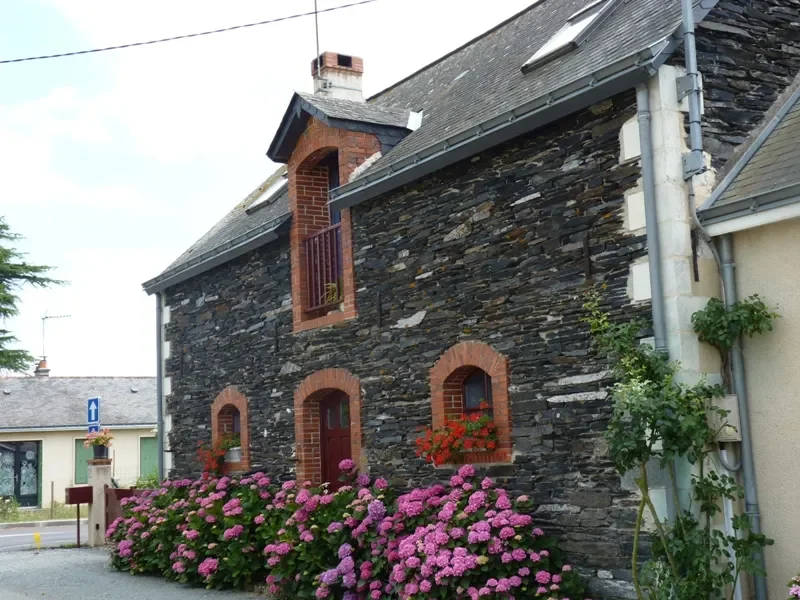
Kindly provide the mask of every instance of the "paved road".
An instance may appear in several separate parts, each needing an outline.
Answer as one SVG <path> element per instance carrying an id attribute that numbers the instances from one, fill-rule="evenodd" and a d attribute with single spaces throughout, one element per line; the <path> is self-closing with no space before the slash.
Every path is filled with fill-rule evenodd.
<path id="1" fill-rule="evenodd" d="M 191 588 L 154 577 L 133 576 L 110 569 L 107 549 L 51 549 L 38 552 L 29 551 L 7 552 L 0 553 L 0 600 L 30 600 L 34 598 L 48 600 L 129 600 L 138 598 L 164 600 L 212 600 L 253 599 L 253 595 L 237 592 L 219 592 L 196 588 Z"/>
<path id="2" fill-rule="evenodd" d="M 24 527 L 4 529 L 0 529 L 0 551 L 21 550 L 34 548 L 33 534 L 38 531 L 41 535 L 41 546 L 46 547 L 61 546 L 67 544 L 75 544 L 77 535 L 75 523 L 67 526 L 47 527 Z M 81 538 L 83 544 L 88 538 L 88 530 L 86 525 L 81 526 Z"/>

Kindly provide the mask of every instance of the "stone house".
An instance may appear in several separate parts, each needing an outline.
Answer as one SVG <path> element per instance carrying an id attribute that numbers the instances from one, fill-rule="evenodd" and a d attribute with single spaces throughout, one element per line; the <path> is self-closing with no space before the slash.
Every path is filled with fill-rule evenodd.
<path id="1" fill-rule="evenodd" d="M 797 0 L 707 0 L 693 9 L 699 78 L 683 77 L 685 27 L 680 0 L 543 0 L 365 102 L 361 92 L 362 59 L 328 52 L 312 62 L 314 94 L 294 93 L 267 155 L 283 165 L 162 273 L 143 285 L 157 300 L 165 469 L 174 474 L 197 474 L 196 445 L 233 431 L 241 436 L 242 458 L 236 470 L 266 469 L 280 476 L 322 481 L 331 477 L 338 459 L 351 456 L 362 468 L 407 487 L 447 475 L 415 456 L 418 430 L 488 401 L 500 435 L 497 449 L 470 457 L 512 489 L 530 494 L 538 506 L 537 517 L 556 531 L 573 560 L 599 574 L 601 594 L 625 590 L 636 499 L 632 483 L 617 476 L 602 437 L 610 413 L 608 365 L 593 353 L 582 317 L 583 291 L 599 287 L 613 315 L 655 315 L 654 341 L 682 363 L 687 381 L 719 370 L 718 360 L 691 333 L 690 314 L 718 292 L 717 268 L 707 244 L 695 233 L 689 194 L 698 205 L 710 194 L 715 176 L 800 69 Z M 697 89 L 702 78 L 704 152 L 685 134 L 690 103 L 678 89 Z M 671 512 L 668 494 L 660 494 L 660 506 Z"/>

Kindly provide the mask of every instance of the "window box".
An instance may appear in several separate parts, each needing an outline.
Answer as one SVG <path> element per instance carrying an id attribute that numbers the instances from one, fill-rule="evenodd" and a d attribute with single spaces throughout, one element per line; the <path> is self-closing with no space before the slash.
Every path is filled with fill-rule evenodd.
<path id="1" fill-rule="evenodd" d="M 463 414 L 458 418 L 446 421 L 442 427 L 428 427 L 423 430 L 423 434 L 416 440 L 417 450 L 417 455 L 436 466 L 447 464 L 462 464 L 477 452 L 485 451 L 493 452 L 497 449 L 498 437 L 496 424 L 490 415 L 485 412 L 472 412 L 468 414 Z M 486 411 L 490 406 L 483 402 L 480 407 L 482 411 Z"/>

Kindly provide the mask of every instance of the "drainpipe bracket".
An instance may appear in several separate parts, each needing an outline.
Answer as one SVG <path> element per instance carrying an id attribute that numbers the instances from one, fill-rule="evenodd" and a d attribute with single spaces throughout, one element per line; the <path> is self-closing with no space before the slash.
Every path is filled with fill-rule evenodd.
<path id="1" fill-rule="evenodd" d="M 691 93 L 700 89 L 697 80 L 697 74 L 687 74 L 676 79 L 677 96 L 679 102 Z"/>
<path id="2" fill-rule="evenodd" d="M 689 152 L 684 154 L 682 158 L 683 168 L 683 174 L 684 180 L 688 180 L 697 175 L 704 172 L 706 168 L 705 160 L 701 152 Z"/>

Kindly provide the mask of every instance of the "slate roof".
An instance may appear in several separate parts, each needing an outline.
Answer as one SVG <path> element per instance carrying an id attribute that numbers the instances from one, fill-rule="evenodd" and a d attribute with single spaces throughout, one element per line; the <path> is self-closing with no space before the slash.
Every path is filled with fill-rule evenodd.
<path id="1" fill-rule="evenodd" d="M 633 86 L 649 77 L 648 68 L 660 66 L 680 43 L 681 0 L 620 0 L 611 15 L 577 48 L 523 74 L 520 67 L 564 25 L 569 17 L 596 0 L 542 0 L 454 51 L 371 98 L 364 104 L 295 93 L 269 154 L 286 158 L 277 148 L 281 139 L 287 138 L 287 124 L 297 113 L 294 109 L 302 103 L 306 112 L 317 111 L 331 121 L 370 123 L 396 131 L 407 127 L 409 113 L 423 111 L 422 125 L 414 131 L 401 133 L 404 139 L 388 139 L 382 158 L 330 194 L 336 208 L 349 206 L 409 182 L 481 150 L 468 143 L 476 137 L 488 148 L 525 132 L 526 128 L 498 131 L 513 121 L 530 130 Z M 287 198 L 277 198 L 273 209 L 252 220 L 245 210 L 247 198 L 158 277 L 143 285 L 150 294 L 220 263 L 273 238 L 263 236 L 266 216 L 275 216 L 271 234 L 277 234 L 289 218 Z M 695 6 L 695 19 L 702 20 L 716 2 Z M 417 162 L 432 161 L 418 169 Z M 234 245 L 238 252 L 223 250 Z M 536 119 L 527 118 L 535 111 Z"/>
<path id="2" fill-rule="evenodd" d="M 605 21 L 597 27 L 579 47 L 526 73 L 521 72 L 521 66 L 560 29 L 575 12 L 591 4 L 595 0 L 542 0 L 536 4 L 456 51 L 373 97 L 368 102 L 379 106 L 424 111 L 423 125 L 353 181 L 341 187 L 334 196 L 340 196 L 359 187 L 365 181 L 395 172 L 406 162 L 423 157 L 459 133 L 477 131 L 479 126 L 539 98 L 545 98 L 572 83 L 594 75 L 597 82 L 602 78 L 602 71 L 618 61 L 644 51 L 673 34 L 681 23 L 681 0 L 628 0 L 620 3 Z"/>
<path id="3" fill-rule="evenodd" d="M 378 106 L 350 100 L 329 98 L 295 91 L 268 150 L 267 154 L 274 162 L 287 163 L 301 135 L 305 132 L 309 119 L 313 117 L 332 128 L 370 133 L 377 136 L 381 144 L 381 152 L 385 154 L 393 149 L 409 132 L 409 110 Z"/>
<path id="4" fill-rule="evenodd" d="M 87 398 L 101 396 L 101 426 L 155 426 L 157 418 L 156 377 L 10 377 L 0 379 L 0 432 L 27 429 L 50 429 L 55 430 L 79 427 L 86 428 L 87 408 Z"/>
<path id="5" fill-rule="evenodd" d="M 699 211 L 701 218 L 709 224 L 800 201 L 800 75 L 793 83 L 776 101 L 765 116 L 761 124 L 738 149 L 718 178 L 720 183 Z"/>
<path id="6" fill-rule="evenodd" d="M 214 259 L 226 252 L 226 259 L 230 260 L 237 251 L 241 253 L 250 249 L 247 244 L 257 235 L 274 234 L 291 218 L 288 209 L 288 188 L 285 186 L 265 202 L 256 204 L 264 192 L 285 175 L 286 168 L 282 167 L 277 170 L 243 200 L 238 202 L 230 212 L 187 250 L 170 264 L 161 274 L 142 285 L 149 294 L 188 278 L 209 265 L 213 266 Z"/>
<path id="7" fill-rule="evenodd" d="M 407 128 L 409 116 L 411 111 L 407 109 L 368 103 L 341 99 L 329 98 L 307 93 L 297 92 L 303 100 L 329 118 L 377 124 L 401 128 Z"/>

